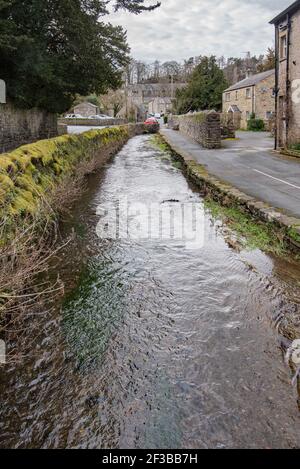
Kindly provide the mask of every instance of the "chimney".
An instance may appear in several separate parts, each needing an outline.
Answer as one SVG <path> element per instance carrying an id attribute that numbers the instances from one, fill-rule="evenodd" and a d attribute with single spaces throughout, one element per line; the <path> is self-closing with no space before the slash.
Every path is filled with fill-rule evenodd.
<path id="1" fill-rule="evenodd" d="M 250 78 L 253 74 L 254 73 L 250 70 L 252 69 L 247 69 L 246 74 L 246 79 Z"/>

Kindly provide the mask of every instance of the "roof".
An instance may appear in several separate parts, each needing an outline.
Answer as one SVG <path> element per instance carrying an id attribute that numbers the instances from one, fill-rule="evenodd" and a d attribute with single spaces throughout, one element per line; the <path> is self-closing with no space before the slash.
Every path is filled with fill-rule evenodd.
<path id="1" fill-rule="evenodd" d="M 76 108 L 83 105 L 88 105 L 94 108 L 98 108 L 99 107 L 87 101 L 86 102 L 82 102 L 76 105 L 75 108 Z"/>
<path id="2" fill-rule="evenodd" d="M 282 20 L 287 14 L 292 13 L 293 13 L 299 9 L 300 9 L 300 0 L 297 0 L 273 19 L 270 22 L 270 24 L 275 24 Z"/>
<path id="3" fill-rule="evenodd" d="M 241 112 L 238 106 L 236 105 L 231 105 L 228 110 L 228 111 L 232 110 L 232 112 Z"/>
<path id="4" fill-rule="evenodd" d="M 274 74 L 275 77 L 275 69 L 257 74 L 243 80 L 233 85 L 224 91 L 227 92 L 232 91 L 247 87 L 254 86 L 265 79 L 273 75 Z"/>

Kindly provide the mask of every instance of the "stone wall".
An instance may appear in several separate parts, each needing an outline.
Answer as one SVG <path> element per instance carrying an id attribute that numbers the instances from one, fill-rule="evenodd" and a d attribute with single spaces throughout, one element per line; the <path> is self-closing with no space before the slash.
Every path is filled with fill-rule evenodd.
<path id="1" fill-rule="evenodd" d="M 293 17 L 291 25 L 291 34 L 290 57 L 289 63 L 290 69 L 291 93 L 290 100 L 290 110 L 288 130 L 288 145 L 292 145 L 300 142 L 300 105 L 299 101 L 300 91 L 300 85 L 299 81 L 300 77 L 300 54 L 299 50 L 300 38 L 300 8 Z"/>
<path id="2" fill-rule="evenodd" d="M 180 132 L 192 138 L 206 148 L 212 149 L 221 147 L 221 130 L 220 113 L 213 111 L 204 111 L 198 113 L 179 116 L 172 116 L 171 120 L 169 125 L 174 128 L 178 127 Z"/>
<path id="3" fill-rule="evenodd" d="M 62 136 L 47 140 L 41 140 L 32 144 L 22 146 L 16 150 L 5 154 L 0 171 L 0 219 L 5 221 L 2 227 L 2 242 L 6 239 L 11 239 L 17 227 L 19 230 L 21 226 L 28 227 L 28 223 L 38 218 L 45 221 L 44 217 L 51 209 L 51 215 L 61 209 L 64 204 L 68 206 L 73 201 L 75 185 L 77 193 L 81 191 L 78 182 L 77 167 L 81 168 L 81 174 L 91 172 L 103 166 L 108 160 L 113 155 L 133 136 L 143 134 L 146 127 L 142 124 L 130 125 L 118 126 L 97 130 L 91 130 L 78 135 L 72 135 Z M 68 188 L 74 184 L 73 191 L 68 192 Z M 49 201 L 50 205 L 41 202 Z M 42 226 L 36 223 L 36 227 Z"/>
<path id="4" fill-rule="evenodd" d="M 126 124 L 127 120 L 119 118 L 111 119 L 72 119 L 60 118 L 58 121 L 59 125 L 78 126 L 104 126 L 119 125 Z"/>
<path id="5" fill-rule="evenodd" d="M 37 140 L 45 139 L 57 136 L 57 120 L 56 115 L 37 109 L 25 110 L 16 108 L 9 103 L 5 104 L 0 104 L 0 153 L 12 150 L 24 144 L 31 143 Z"/>
<path id="6" fill-rule="evenodd" d="M 300 33 L 300 8 L 291 16 L 290 32 L 290 42 L 288 62 L 286 57 L 282 53 L 280 42 L 284 36 L 288 36 L 288 26 L 284 20 L 281 25 L 277 25 L 278 44 L 279 44 L 277 52 L 278 58 L 278 98 L 277 141 L 279 147 L 288 147 L 294 144 L 300 143 L 300 105 L 299 101 L 300 89 L 299 83 L 300 75 L 300 55 L 299 51 Z M 290 85 L 287 90 L 287 81 Z M 287 77 L 287 69 L 289 74 Z"/>

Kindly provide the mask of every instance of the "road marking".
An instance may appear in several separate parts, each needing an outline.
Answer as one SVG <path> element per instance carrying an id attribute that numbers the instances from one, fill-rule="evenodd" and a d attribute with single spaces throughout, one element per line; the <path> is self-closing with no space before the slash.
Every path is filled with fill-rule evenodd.
<path id="1" fill-rule="evenodd" d="M 268 174 L 258 170 L 254 169 L 252 170 L 254 171 L 270 178 L 278 181 L 295 188 L 300 190 L 300 186 L 298 186 L 283 180 L 272 176 Z"/>

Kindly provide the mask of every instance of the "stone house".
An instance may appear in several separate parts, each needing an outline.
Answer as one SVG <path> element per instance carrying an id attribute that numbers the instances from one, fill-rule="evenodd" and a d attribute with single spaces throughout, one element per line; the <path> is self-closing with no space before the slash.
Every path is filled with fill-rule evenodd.
<path id="1" fill-rule="evenodd" d="M 275 86 L 276 98 L 276 147 L 288 147 L 296 143 L 300 143 L 300 1 L 298 0 L 273 19 L 271 22 L 275 27 L 276 68 L 276 82 Z"/>
<path id="2" fill-rule="evenodd" d="M 223 113 L 231 112 L 240 114 L 241 122 L 241 129 L 247 129 L 247 122 L 250 118 L 252 114 L 255 114 L 256 118 L 264 120 L 266 124 L 275 115 L 275 97 L 274 93 L 275 83 L 275 69 L 250 76 L 249 73 L 246 78 L 225 90 L 223 94 Z"/>
<path id="3" fill-rule="evenodd" d="M 94 115 L 96 115 L 100 113 L 99 107 L 91 103 L 87 102 L 83 102 L 74 107 L 74 114 L 79 114 L 84 117 L 88 117 Z"/>
<path id="4" fill-rule="evenodd" d="M 173 105 L 172 99 L 169 97 L 156 97 L 155 99 L 148 104 L 148 112 L 151 114 L 156 114 L 158 113 L 162 115 L 167 115 L 165 114 L 171 113 Z"/>
<path id="5" fill-rule="evenodd" d="M 140 84 L 128 85 L 125 90 L 125 93 L 130 104 L 133 103 L 137 105 L 147 105 L 156 98 L 163 98 L 174 97 L 177 89 L 181 89 L 187 85 L 184 83 L 150 83 Z"/>

